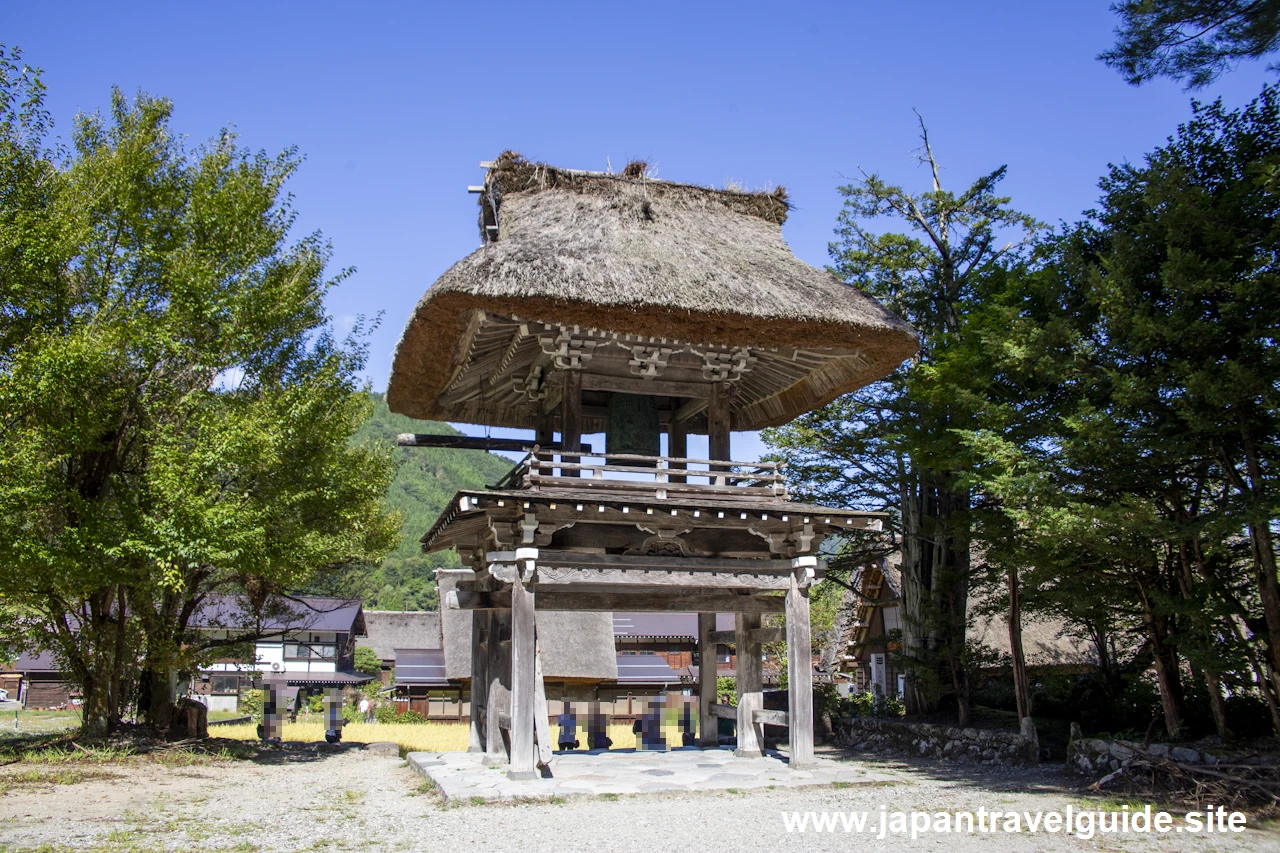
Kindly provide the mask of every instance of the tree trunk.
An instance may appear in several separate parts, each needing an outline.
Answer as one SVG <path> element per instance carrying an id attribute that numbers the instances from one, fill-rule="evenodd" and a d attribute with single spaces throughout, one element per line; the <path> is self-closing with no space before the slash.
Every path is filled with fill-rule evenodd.
<path id="1" fill-rule="evenodd" d="M 902 510 L 901 559 L 901 606 L 902 655 L 906 679 L 904 702 L 906 711 L 911 714 L 927 713 L 937 708 L 923 677 L 924 663 L 928 656 L 925 619 L 925 599 L 932 584 L 926 566 L 922 565 L 921 497 L 918 480 L 908 468 L 901 477 L 900 496 Z"/>
<path id="2" fill-rule="evenodd" d="M 1272 678 L 1273 689 L 1280 695 L 1280 581 L 1277 577 L 1277 563 L 1268 519 L 1260 521 L 1253 519 L 1248 527 L 1253 553 L 1255 575 L 1267 630 L 1266 639 L 1267 658 Z M 1249 479 L 1248 488 L 1252 517 L 1263 497 L 1265 489 L 1259 456 L 1254 436 L 1246 429 L 1243 438 L 1247 474 Z"/>
<path id="3" fill-rule="evenodd" d="M 1203 669 L 1202 673 L 1208 692 L 1210 706 L 1218 736 L 1224 740 L 1229 740 L 1233 737 L 1228 725 L 1226 705 L 1220 677 L 1209 669 Z"/>
<path id="4" fill-rule="evenodd" d="M 1017 712 L 1019 720 L 1030 716 L 1031 712 L 1022 637 L 1020 613 L 1020 595 L 1018 571 L 1017 567 L 1010 567 L 1007 571 L 1009 606 L 1008 626 L 1012 660 L 1013 678 Z"/>
<path id="5" fill-rule="evenodd" d="M 1177 651 L 1168 640 L 1168 617 L 1154 612 L 1145 590 L 1141 590 L 1148 636 L 1151 642 L 1163 714 L 1167 733 L 1171 736 L 1177 736 L 1184 727 L 1185 714 Z"/>

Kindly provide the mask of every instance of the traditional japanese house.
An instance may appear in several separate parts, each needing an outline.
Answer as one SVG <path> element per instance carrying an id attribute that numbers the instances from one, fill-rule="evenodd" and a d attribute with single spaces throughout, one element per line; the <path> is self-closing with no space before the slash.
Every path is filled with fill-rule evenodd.
<path id="1" fill-rule="evenodd" d="M 808 590 L 826 571 L 817 548 L 831 533 L 879 526 L 875 515 L 791 502 L 778 464 L 732 462 L 730 432 L 778 425 L 887 374 L 917 349 L 913 330 L 865 294 L 794 258 L 780 234 L 790 206 L 783 191 L 748 193 L 653 180 L 638 163 L 615 175 L 558 169 L 506 154 L 489 164 L 479 193 L 481 247 L 445 273 L 417 305 L 398 346 L 387 395 L 390 409 L 413 417 L 530 430 L 529 440 L 507 442 L 406 435 L 401 445 L 528 447 L 529 456 L 493 489 L 459 492 L 422 539 L 425 551 L 455 548 L 472 574 L 442 598 L 442 607 L 470 611 L 473 703 L 471 748 L 518 778 L 534 778 L 552 752 L 538 652 L 544 625 L 566 613 L 697 611 L 700 655 L 711 660 L 718 644 L 732 644 L 737 652 L 737 708 L 716 704 L 714 668 L 700 668 L 700 728 L 703 744 L 715 744 L 716 715 L 736 718 L 739 755 L 760 755 L 763 724 L 788 725 L 791 764 L 800 767 L 812 760 L 812 714 Z M 789 711 L 763 708 L 760 646 L 777 635 L 789 643 Z M 689 458 L 688 435 L 707 435 L 706 458 Z M 761 629 L 761 616 L 785 612 L 785 632 Z M 605 433 L 604 454 L 582 448 L 583 434 Z M 716 630 L 717 612 L 735 613 L 733 631 Z"/>
<path id="2" fill-rule="evenodd" d="M 51 651 L 21 653 L 11 667 L 5 668 L 0 663 L 0 689 L 7 690 L 10 701 L 20 701 L 24 707 L 33 709 L 58 708 L 78 704 L 81 698 L 81 690 L 75 686 L 69 673 L 63 673 Z"/>
<path id="3" fill-rule="evenodd" d="M 251 654 L 222 657 L 202 668 L 191 680 L 190 695 L 212 710 L 236 710 L 242 693 L 266 682 L 278 683 L 283 704 L 294 708 L 298 692 L 325 689 L 333 693 L 370 681 L 370 677 L 354 670 L 354 656 L 357 638 L 365 634 L 365 618 L 361 600 L 323 597 L 283 597 L 268 600 L 259 611 L 252 610 L 243 598 L 232 596 L 210 596 L 192 618 L 192 627 L 214 640 L 250 635 L 252 642 L 237 645 L 251 647 Z"/>

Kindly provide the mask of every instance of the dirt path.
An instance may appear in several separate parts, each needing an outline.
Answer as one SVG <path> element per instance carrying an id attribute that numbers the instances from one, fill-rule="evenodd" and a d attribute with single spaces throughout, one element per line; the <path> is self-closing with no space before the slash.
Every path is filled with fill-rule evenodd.
<path id="1" fill-rule="evenodd" d="M 903 779 L 899 784 L 858 787 L 567 800 L 558 803 L 442 806 L 400 759 L 350 752 L 336 755 L 297 757 L 276 763 L 240 761 L 189 767 L 92 767 L 111 776 L 57 785 L 17 785 L 0 795 L 0 850 L 53 849 L 119 851 L 382 851 L 521 850 L 575 851 L 748 850 L 935 850 L 957 853 L 968 851 L 1109 850 L 1280 851 L 1280 830 L 1251 828 L 1244 833 L 1195 836 L 1189 834 L 1096 836 L 1090 840 L 1056 834 L 925 834 L 915 841 L 903 836 L 876 837 L 880 810 L 1057 810 L 1091 808 L 1076 789 L 1077 782 L 1057 768 L 972 771 L 932 763 L 868 762 Z M 862 834 L 785 831 L 782 812 L 870 811 L 870 827 Z M 0 790 L 14 769 L 0 767 Z"/>

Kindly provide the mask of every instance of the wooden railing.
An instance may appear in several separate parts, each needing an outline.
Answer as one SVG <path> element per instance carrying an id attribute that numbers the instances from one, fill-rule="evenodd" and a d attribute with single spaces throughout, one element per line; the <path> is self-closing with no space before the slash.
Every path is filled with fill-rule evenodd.
<path id="1" fill-rule="evenodd" d="M 628 454 L 566 454 L 536 448 L 517 467 L 510 479 L 512 485 L 537 491 L 549 488 L 639 494 L 661 499 L 672 497 L 696 497 L 705 499 L 787 501 L 788 494 L 781 462 L 740 462 L 672 457 L 659 457 Z"/>

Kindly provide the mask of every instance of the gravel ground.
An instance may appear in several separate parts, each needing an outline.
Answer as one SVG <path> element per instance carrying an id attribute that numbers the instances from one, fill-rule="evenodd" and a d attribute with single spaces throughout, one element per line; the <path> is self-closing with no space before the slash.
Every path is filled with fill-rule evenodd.
<path id="1" fill-rule="evenodd" d="M 1081 796 L 1079 781 L 1056 766 L 1027 770 L 959 768 L 940 763 L 850 759 L 851 763 L 900 779 L 897 783 L 869 786 L 578 799 L 562 802 L 444 806 L 401 759 L 350 751 L 330 755 L 266 754 L 261 759 L 184 767 L 126 765 L 94 768 L 111 773 L 68 784 L 33 785 L 15 778 L 0 799 L 0 851 L 44 850 L 177 851 L 460 850 L 651 851 L 687 848 L 724 851 L 935 849 L 950 853 L 1079 850 L 1280 851 L 1280 829 L 1251 827 L 1245 833 L 1194 836 L 1189 834 L 1096 836 L 1090 840 L 1058 834 L 928 834 L 915 841 L 900 835 L 877 839 L 880 810 L 1061 810 L 1100 807 Z M 786 833 L 781 813 L 812 810 L 871 811 L 871 825 L 865 833 Z M 0 791 L 8 777 L 31 769 L 0 768 Z"/>

